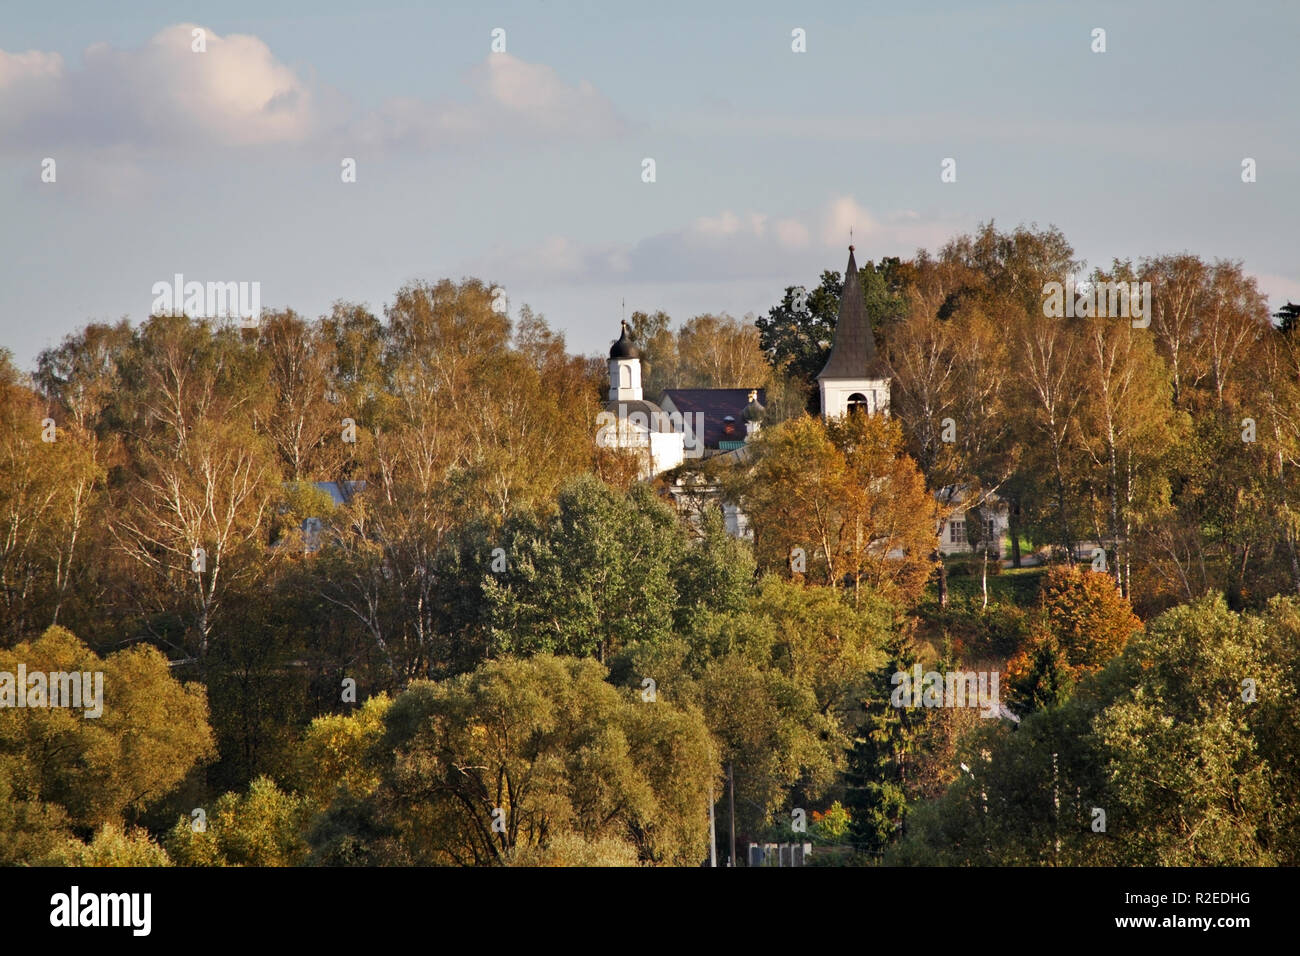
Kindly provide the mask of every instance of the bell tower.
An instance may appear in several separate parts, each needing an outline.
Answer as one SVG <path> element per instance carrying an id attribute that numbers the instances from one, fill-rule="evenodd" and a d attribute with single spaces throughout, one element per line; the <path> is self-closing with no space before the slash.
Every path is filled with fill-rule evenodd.
<path id="1" fill-rule="evenodd" d="M 620 337 L 611 348 L 609 355 L 609 401 L 639 401 L 643 399 L 640 353 L 630 339 L 627 323 L 623 320 Z"/>
<path id="2" fill-rule="evenodd" d="M 852 411 L 861 410 L 871 414 L 888 414 L 890 395 L 890 375 L 877 354 L 873 331 L 865 311 L 860 279 L 854 255 L 854 246 L 849 245 L 849 256 L 832 347 L 826 364 L 818 376 L 822 416 L 826 419 L 840 417 Z"/>

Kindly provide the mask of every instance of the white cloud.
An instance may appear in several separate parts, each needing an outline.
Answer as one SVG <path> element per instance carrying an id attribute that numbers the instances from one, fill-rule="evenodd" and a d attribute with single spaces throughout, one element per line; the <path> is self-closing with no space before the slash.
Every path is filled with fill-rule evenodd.
<path id="1" fill-rule="evenodd" d="M 57 53 L 46 53 L 34 50 L 23 53 L 10 53 L 0 50 L 0 91 L 11 90 L 25 83 L 36 84 L 54 82 L 63 74 L 63 58 Z"/>
<path id="2" fill-rule="evenodd" d="M 0 142 L 10 145 L 125 147 L 141 150 L 317 142 L 326 137 L 372 145 L 429 148 L 497 140 L 601 136 L 617 133 L 623 125 L 611 102 L 585 81 L 569 85 L 549 65 L 529 63 L 506 54 L 492 54 L 468 71 L 465 84 L 468 95 L 460 101 L 395 98 L 368 115 L 356 115 L 339 92 L 308 79 L 278 60 L 264 41 L 253 35 L 206 33 L 206 53 L 192 51 L 194 24 L 177 24 L 161 30 L 138 49 L 121 50 L 100 42 L 85 49 L 80 67 L 71 70 L 57 53 L 34 51 L 11 53 L 0 50 Z"/>
<path id="3" fill-rule="evenodd" d="M 691 228 L 697 235 L 710 238 L 731 236 L 737 234 L 741 228 L 741 219 L 730 211 L 725 211 L 718 216 L 714 217 L 701 217 L 696 220 Z"/>
<path id="4" fill-rule="evenodd" d="M 0 52 L 0 127 L 7 141 L 34 140 L 54 145 L 133 146 L 142 148 L 167 143 L 247 145 L 301 140 L 312 132 L 316 119 L 313 92 L 295 72 L 277 61 L 263 41 L 250 35 L 206 33 L 206 53 L 191 50 L 193 24 L 178 24 L 159 31 L 139 50 L 118 50 L 100 42 L 85 49 L 80 69 L 68 69 L 58 54 L 29 53 L 14 55 Z"/>
<path id="5" fill-rule="evenodd" d="M 477 64 L 470 73 L 470 83 L 484 103 L 491 104 L 515 120 L 540 129 L 569 132 L 582 129 L 594 132 L 614 130 L 621 126 L 611 103 L 584 79 L 575 86 L 567 85 L 552 67 L 523 61 L 505 53 L 490 55 L 485 63 Z"/>
<path id="6" fill-rule="evenodd" d="M 858 204 L 852 196 L 842 196 L 833 200 L 822 215 L 820 234 L 823 244 L 832 247 L 849 245 L 851 229 L 854 240 L 859 241 L 871 234 L 877 227 L 866 209 Z"/>
<path id="7" fill-rule="evenodd" d="M 585 80 L 570 86 L 548 65 L 527 62 L 504 53 L 493 53 L 466 73 L 466 86 L 471 96 L 463 101 L 395 98 L 350 125 L 345 134 L 371 148 L 402 147 L 429 149 L 505 141 L 581 140 L 618 135 L 625 125 L 612 103 Z"/>
<path id="8" fill-rule="evenodd" d="M 0 50 L 0 130 L 7 140 L 9 132 L 48 108 L 55 98 L 64 70 L 63 58 L 58 54 L 30 51 L 23 53 L 10 53 Z"/>
<path id="9" fill-rule="evenodd" d="M 795 216 L 776 218 L 762 212 L 725 210 L 697 218 L 680 228 L 626 243 L 588 245 L 555 235 L 525 250 L 496 249 L 492 254 L 463 264 L 466 273 L 490 276 L 506 284 L 639 282 L 646 283 L 721 282 L 767 278 L 778 283 L 815 278 L 824 269 L 842 269 L 852 225 L 860 259 L 884 255 L 911 255 L 919 246 L 936 247 L 960 229 L 957 224 L 927 220 L 911 210 L 877 219 L 850 196 L 838 196 L 818 208 Z"/>
<path id="10" fill-rule="evenodd" d="M 580 273 L 584 269 L 583 254 L 576 244 L 561 236 L 553 236 L 546 239 L 534 254 L 536 266 L 541 270 L 557 275 L 568 275 Z"/>

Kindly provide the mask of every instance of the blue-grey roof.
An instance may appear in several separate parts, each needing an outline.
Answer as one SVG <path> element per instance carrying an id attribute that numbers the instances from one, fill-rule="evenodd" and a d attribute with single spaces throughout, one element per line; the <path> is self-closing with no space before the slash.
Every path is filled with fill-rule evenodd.
<path id="1" fill-rule="evenodd" d="M 315 488 L 330 495 L 335 506 L 338 507 L 348 503 L 356 493 L 365 489 L 367 483 L 363 480 L 349 481 L 312 482 Z"/>

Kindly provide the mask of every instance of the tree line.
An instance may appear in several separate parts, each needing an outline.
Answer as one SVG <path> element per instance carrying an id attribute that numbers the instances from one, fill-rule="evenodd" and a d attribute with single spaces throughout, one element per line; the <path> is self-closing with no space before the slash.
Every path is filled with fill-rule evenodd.
<path id="1" fill-rule="evenodd" d="M 6 862 L 185 864 L 696 864 L 749 839 L 806 838 L 790 822 L 808 810 L 819 843 L 851 846 L 859 862 L 1293 862 L 1284 797 L 1294 773 L 1294 641 L 1284 640 L 1300 575 L 1294 549 L 1295 345 L 1285 311 L 1275 325 L 1241 266 L 1182 255 L 1119 263 L 1091 277 L 1153 282 L 1151 322 L 1043 315 L 1043 286 L 1081 268 L 1059 231 L 987 225 L 939 250 L 862 266 L 864 299 L 892 378 L 892 416 L 825 422 L 811 413 L 844 284 L 830 271 L 813 291 L 794 289 L 755 323 L 706 314 L 675 328 L 663 313 L 633 313 L 650 398 L 671 385 L 768 388 L 767 421 L 739 467 L 710 462 L 643 484 L 633 455 L 595 445 L 595 420 L 607 386 L 603 359 L 570 355 L 562 336 L 525 306 L 512 322 L 480 280 L 407 284 L 380 316 L 345 302 L 313 322 L 285 309 L 247 330 L 174 314 L 86 327 L 40 355 L 29 375 L 0 360 L 0 665 L 105 671 L 105 723 L 50 709 L 0 711 L 0 827 Z M 955 492 L 1010 503 L 1013 564 L 1025 544 L 1054 550 L 1060 564 L 981 605 L 950 598 L 936 530 L 958 505 Z M 958 709 L 893 708 L 890 678 L 915 665 L 999 670 L 1017 723 Z M 753 542 L 728 536 L 715 499 L 684 515 L 664 492 L 700 472 L 752 517 Z M 1105 573 L 1072 562 L 1083 540 L 1107 549 Z M 1170 798 L 1192 762 L 1195 796 Z M 1164 751 L 1147 755 L 1140 744 L 1160 732 Z M 1108 830 L 1091 829 L 1094 807 L 1108 813 Z M 343 504 L 313 483 L 339 482 Z"/>

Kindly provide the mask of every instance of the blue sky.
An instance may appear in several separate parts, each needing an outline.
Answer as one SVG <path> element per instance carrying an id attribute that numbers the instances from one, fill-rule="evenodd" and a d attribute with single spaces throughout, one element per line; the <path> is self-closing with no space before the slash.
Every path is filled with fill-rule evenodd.
<path id="1" fill-rule="evenodd" d="M 860 256 L 909 255 L 983 222 L 1057 224 L 1089 264 L 1179 250 L 1243 260 L 1275 307 L 1300 297 L 1300 135 L 1295 104 L 1300 6 L 1293 3 L 562 3 L 551 0 L 506 4 L 199 2 L 51 2 L 6 6 L 0 16 L 0 341 L 23 364 L 85 322 L 147 315 L 155 281 L 260 281 L 264 308 L 291 306 L 314 317 L 337 299 L 366 302 L 378 312 L 405 281 L 474 275 L 506 287 L 514 313 L 525 301 L 566 333 L 571 349 L 596 352 L 615 338 L 620 309 L 665 309 L 679 322 L 701 312 L 763 313 L 789 284 L 814 284 L 822 268 L 842 269 L 851 225 Z M 207 53 L 190 51 L 193 26 L 207 30 Z M 1257 160 L 1258 182 L 1241 183 L 1242 158 Z M 944 157 L 957 159 L 957 182 L 939 181 Z M 342 158 L 357 160 L 357 183 L 341 182 Z M 791 52 L 792 29 L 806 30 L 807 53 Z M 491 53 L 491 30 L 505 29 L 506 53 Z M 57 182 L 41 182 L 43 158 L 56 159 Z M 1106 53 L 1091 52 L 1093 28 L 1106 29 Z M 642 158 L 656 160 L 656 182 L 641 182 Z"/>

